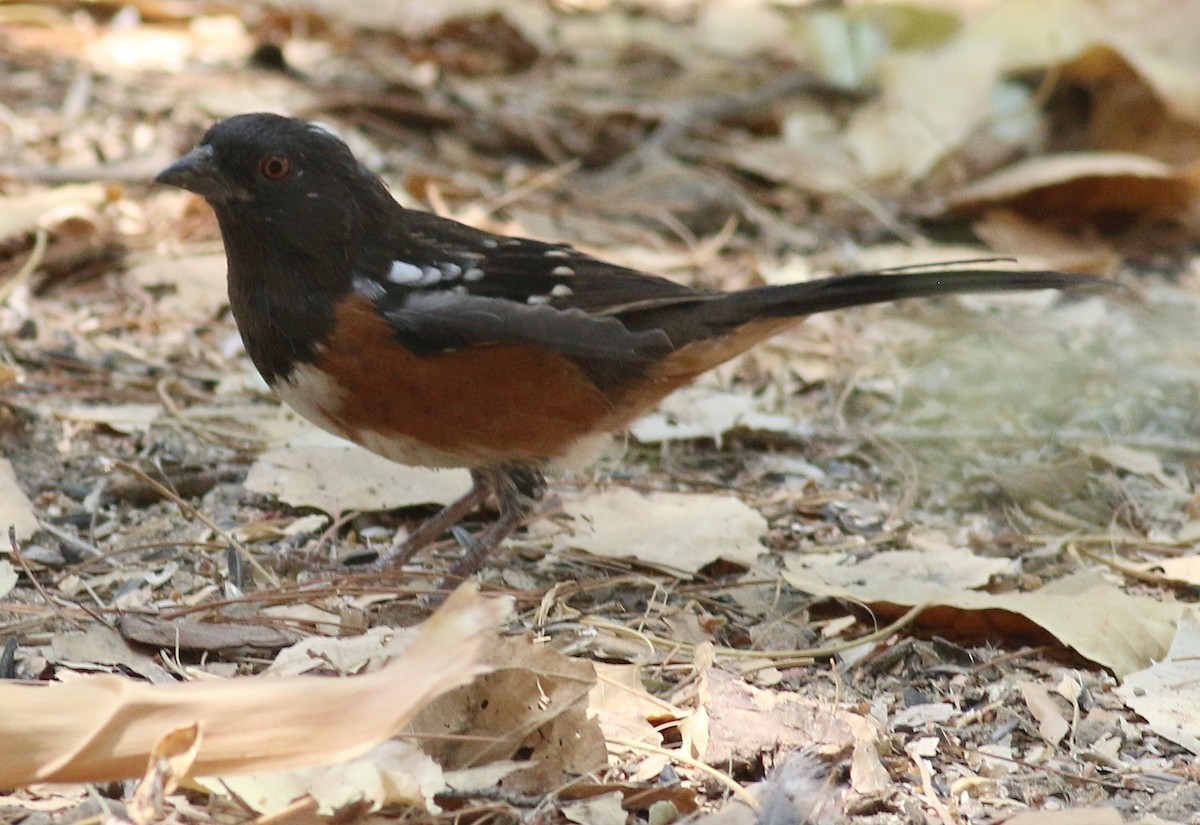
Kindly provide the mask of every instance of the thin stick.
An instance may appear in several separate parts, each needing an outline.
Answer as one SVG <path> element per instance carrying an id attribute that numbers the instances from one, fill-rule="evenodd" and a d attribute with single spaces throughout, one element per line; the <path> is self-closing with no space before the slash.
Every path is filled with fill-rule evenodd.
<path id="1" fill-rule="evenodd" d="M 47 605 L 62 619 L 81 631 L 86 630 L 81 624 L 70 617 L 62 610 L 60 604 L 51 596 L 33 573 L 27 561 L 22 555 L 16 534 L 15 525 L 10 524 L 8 531 L 11 552 L 14 557 L 33 586 L 41 596 Z"/>
<path id="2" fill-rule="evenodd" d="M 756 812 L 761 811 L 761 803 L 745 787 L 726 774 L 706 764 L 678 752 L 624 738 L 611 737 L 606 739 L 607 743 L 668 758 L 675 762 L 700 771 L 727 787 L 732 793 Z"/>
<path id="3" fill-rule="evenodd" d="M 274 587 L 280 587 L 279 579 L 264 567 L 258 561 L 248 550 L 229 533 L 221 528 L 207 516 L 170 489 L 148 475 L 139 468 L 123 461 L 115 461 L 114 466 L 133 475 L 154 489 L 161 495 L 174 503 L 187 515 L 198 520 L 207 526 L 223 539 L 228 545 L 234 549 L 261 575 Z"/>
<path id="4" fill-rule="evenodd" d="M 850 649 L 884 639 L 910 624 L 928 607 L 930 603 L 922 603 L 911 608 L 894 623 L 871 633 L 849 641 L 818 648 L 791 650 L 747 650 L 716 646 L 714 650 L 715 655 L 730 658 L 757 659 L 777 659 L 789 662 L 800 659 L 824 659 Z M 616 634 L 643 640 L 654 646 L 692 652 L 697 645 L 667 638 L 644 632 L 631 630 L 619 624 L 595 617 L 587 617 L 581 620 L 582 624 L 609 630 Z"/>

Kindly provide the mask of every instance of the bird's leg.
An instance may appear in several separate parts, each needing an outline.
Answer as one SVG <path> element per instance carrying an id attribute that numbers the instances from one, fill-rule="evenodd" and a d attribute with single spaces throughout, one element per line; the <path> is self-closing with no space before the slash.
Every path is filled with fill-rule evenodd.
<path id="1" fill-rule="evenodd" d="M 417 552 L 430 544 L 449 530 L 483 502 L 492 491 L 490 480 L 483 474 L 471 471 L 473 483 L 471 489 L 458 499 L 445 506 L 442 510 L 425 520 L 410 534 L 396 551 L 389 554 L 385 560 L 388 566 L 399 566 L 408 562 Z"/>
<path id="2" fill-rule="evenodd" d="M 494 549 L 527 519 L 546 494 L 546 481 L 538 468 L 526 464 L 508 463 L 495 468 L 473 471 L 476 478 L 485 480 L 495 494 L 500 513 L 499 518 L 491 524 L 478 536 L 464 541 L 460 538 L 465 551 L 450 571 L 448 583 L 475 573 Z"/>

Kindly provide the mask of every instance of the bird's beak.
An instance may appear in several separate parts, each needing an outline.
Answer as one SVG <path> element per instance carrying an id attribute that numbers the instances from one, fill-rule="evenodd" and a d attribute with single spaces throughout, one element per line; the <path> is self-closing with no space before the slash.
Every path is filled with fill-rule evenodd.
<path id="1" fill-rule="evenodd" d="M 230 184 L 220 170 L 212 145 L 203 145 L 194 149 L 158 174 L 154 179 L 155 183 L 170 185 L 196 193 L 211 202 L 224 202 L 245 199 L 242 192 Z"/>

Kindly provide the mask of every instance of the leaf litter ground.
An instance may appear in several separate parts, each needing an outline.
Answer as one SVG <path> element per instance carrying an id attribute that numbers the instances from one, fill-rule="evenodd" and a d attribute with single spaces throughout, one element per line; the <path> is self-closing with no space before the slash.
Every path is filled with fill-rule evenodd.
<path id="1" fill-rule="evenodd" d="M 487 819 L 562 817 L 586 825 L 712 811 L 744 784 L 775 777 L 758 798 L 821 822 L 994 822 L 1014 814 L 1109 805 L 1106 815 L 1194 822 L 1200 803 L 1192 762 L 1200 733 L 1188 694 L 1196 540 L 1197 289 L 1185 257 L 1147 257 L 1136 235 L 1106 235 L 1112 246 L 989 215 L 976 225 L 981 236 L 1024 239 L 1065 258 L 1139 260 L 1151 272 L 1104 296 L 971 299 L 870 309 L 811 320 L 669 402 L 589 473 L 558 481 L 547 511 L 483 574 L 486 586 L 517 596 L 517 616 L 494 643 L 487 677 L 427 708 L 398 743 L 323 773 L 190 784 L 143 810 L 129 787 L 98 785 L 132 817 L 231 822 L 264 813 Z M 205 206 L 143 184 L 216 117 L 264 107 L 311 113 L 336 122 L 367 162 L 389 174 L 398 195 L 492 228 L 575 240 L 609 258 L 726 288 L 805 276 L 824 267 L 907 264 L 906 251 L 884 245 L 847 260 L 813 252 L 877 236 L 878 211 L 846 209 L 846 189 L 775 174 L 797 166 L 796 144 L 778 140 L 777 104 L 804 84 L 763 84 L 774 73 L 752 13 L 739 33 L 754 61 L 690 53 L 676 45 L 590 53 L 623 25 L 650 43 L 670 19 L 615 9 L 573 16 L 531 5 L 490 18 L 452 17 L 423 36 L 366 23 L 344 8 L 326 18 L 257 11 L 251 26 L 199 6 L 111 18 L 34 5 L 43 17 L 16 21 L 2 54 L 14 80 L 3 101 L 14 115 L 3 210 L 2 515 L 20 534 L 0 577 L 5 676 L 45 680 L 101 671 L 157 683 L 273 674 L 378 672 L 393 634 L 428 615 L 420 599 L 457 552 L 449 540 L 401 572 L 375 568 L 375 560 L 465 481 L 377 463 L 313 432 L 274 404 L 242 354 L 225 303 L 219 242 Z M 958 200 L 1044 193 L 1049 184 L 1114 173 L 1099 159 L 1086 173 L 1058 168 L 971 189 Z M 6 819 L 89 805 L 73 787 L 36 785 L 3 798 Z M 1146 181 L 1130 211 L 1162 209 L 1171 170 L 1126 163 L 1118 172 Z M 287 42 L 292 75 L 270 70 L 269 49 L 246 55 L 306 20 L 316 28 Z M 865 105 L 842 88 L 816 86 L 826 112 Z M 716 78 L 738 94 L 711 108 L 688 102 Z M 655 88 L 643 97 L 612 92 L 612 73 Z M 524 35 L 548 15 L 562 25 L 555 41 Z M 546 44 L 581 49 L 588 59 L 553 63 Z M 721 20 L 703 8 L 688 20 L 696 37 Z M 445 72 L 456 94 L 420 79 L 420 72 Z M 801 169 L 830 159 L 818 142 Z M 817 117 L 799 101 L 793 129 Z M 792 152 L 786 164 L 763 164 L 769 152 Z"/>

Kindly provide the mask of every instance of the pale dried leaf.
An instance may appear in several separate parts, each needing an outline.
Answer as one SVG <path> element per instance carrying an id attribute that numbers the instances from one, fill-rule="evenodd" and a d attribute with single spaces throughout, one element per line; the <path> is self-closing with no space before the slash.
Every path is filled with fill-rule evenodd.
<path id="1" fill-rule="evenodd" d="M 1038 722 L 1039 733 L 1044 741 L 1051 746 L 1057 746 L 1070 730 L 1069 724 L 1063 716 L 1045 686 L 1038 683 L 1025 681 L 1020 684 L 1021 694 L 1030 712 Z"/>
<path id="2" fill-rule="evenodd" d="M 878 180 L 920 180 L 942 158 L 952 152 L 982 124 L 990 113 L 990 100 L 1000 72 L 1002 52 L 998 44 L 955 42 L 936 50 L 910 54 L 902 53 L 885 56 L 881 66 L 881 92 L 877 99 L 854 114 L 847 135 L 847 144 L 866 176 Z M 946 77 L 955 77 L 955 83 L 943 82 Z M 934 87 L 938 94 L 929 94 Z"/>
<path id="3" fill-rule="evenodd" d="M 852 555 L 835 553 L 816 555 L 789 554 L 785 556 L 789 570 L 801 581 L 806 581 L 818 590 L 801 588 L 818 595 L 830 595 L 830 589 L 841 586 L 862 588 L 870 592 L 887 592 L 898 580 L 915 586 L 922 585 L 965 590 L 984 586 L 994 576 L 1011 572 L 1016 568 L 1012 559 L 980 557 L 965 548 L 945 544 L 930 551 L 923 549 L 880 552 L 858 561 Z"/>
<path id="4" fill-rule="evenodd" d="M 404 653 L 376 673 L 345 679 L 306 677 L 236 679 L 152 686 L 115 676 L 80 677 L 68 683 L 36 686 L 0 684 L 0 742 L 0 785 L 17 786 L 37 782 L 101 781 L 142 775 L 152 750 L 164 734 L 196 723 L 205 734 L 192 771 L 201 775 L 243 774 L 327 764 L 360 756 L 399 731 L 417 711 L 435 697 L 466 682 L 484 669 L 478 659 L 483 635 L 506 616 L 512 605 L 508 599 L 483 599 L 474 589 L 463 587 L 422 626 L 422 632 Z"/>
<path id="5" fill-rule="evenodd" d="M 112 405 L 70 404 L 62 406 L 46 407 L 45 412 L 60 419 L 80 423 L 106 426 L 116 432 L 126 434 L 143 433 L 148 431 L 161 414 L 162 408 L 156 404 L 124 404 Z"/>
<path id="6" fill-rule="evenodd" d="M 143 287 L 162 293 L 155 305 L 159 311 L 174 317 L 186 318 L 196 322 L 209 321 L 228 303 L 226 280 L 226 259 L 223 253 L 172 257 L 160 255 L 149 256 L 129 269 L 127 276 Z"/>
<path id="7" fill-rule="evenodd" d="M 13 525 L 18 541 L 27 539 L 40 528 L 32 503 L 18 484 L 13 467 L 7 459 L 0 457 L 0 533 L 6 546 L 8 527 Z M 8 577 L 0 570 L 0 595 L 7 591 L 2 584 Z"/>
<path id="8" fill-rule="evenodd" d="M 735 428 L 743 428 L 756 431 L 802 434 L 805 429 L 804 425 L 788 416 L 764 412 L 758 399 L 749 393 L 735 393 L 700 385 L 681 389 L 664 400 L 655 411 L 634 422 L 629 431 L 640 442 L 646 444 L 690 439 L 711 438 L 720 446 L 724 434 Z"/>
<path id="9" fill-rule="evenodd" d="M 759 764 L 763 758 L 801 749 L 831 760 L 847 757 L 863 738 L 863 726 L 876 727 L 876 737 L 882 733 L 871 721 L 825 702 L 810 700 L 796 694 L 757 688 L 732 673 L 719 668 L 708 668 L 701 674 L 697 693 L 699 706 L 707 720 L 707 738 L 699 758 L 713 766 Z M 848 717 L 856 717 L 856 725 L 851 725 Z"/>
<path id="10" fill-rule="evenodd" d="M 285 810 L 294 800 L 307 796 L 315 799 L 319 813 L 329 815 L 353 803 L 366 802 L 369 810 L 377 810 L 386 805 L 407 806 L 436 813 L 439 809 L 432 798 L 446 788 L 441 768 L 413 743 L 392 740 L 383 742 L 368 752 L 354 759 L 318 767 L 246 776 L 224 777 L 220 779 L 199 779 L 200 784 L 217 794 L 231 791 L 257 812 L 270 815 Z"/>
<path id="11" fill-rule="evenodd" d="M 562 805 L 561 812 L 566 819 L 579 825 L 625 825 L 628 817 L 622 807 L 623 795 L 617 792 L 612 792 L 590 797 Z"/>
<path id="12" fill-rule="evenodd" d="M 1144 718 L 1155 733 L 1200 756 L 1200 621 L 1194 612 L 1187 612 L 1180 621 L 1169 651 L 1163 659 L 1138 672 L 1129 673 L 1116 691 L 1126 704 Z"/>
<path id="13" fill-rule="evenodd" d="M 0 198 L 0 240 L 17 234 L 31 231 L 40 226 L 45 215 L 78 208 L 89 209 L 102 205 L 108 199 L 108 191 L 104 185 L 95 183 L 62 186 L 52 189 L 34 191 L 26 194 Z"/>
<path id="14" fill-rule="evenodd" d="M 719 558 L 748 566 L 765 551 L 759 538 L 766 533 L 767 522 L 759 513 L 736 497 L 719 495 L 656 493 L 645 495 L 627 488 L 615 487 L 577 500 L 564 502 L 564 511 L 574 519 L 569 546 L 601 556 L 628 557 L 682 571 L 694 572 Z"/>
<path id="15" fill-rule="evenodd" d="M 1080 451 L 1115 468 L 1131 473 L 1153 479 L 1166 488 L 1181 492 L 1185 491 L 1185 484 L 1167 475 L 1164 471 L 1159 456 L 1146 450 L 1139 450 L 1117 444 L 1093 444 L 1080 446 Z"/>
<path id="16" fill-rule="evenodd" d="M 446 504 L 464 494 L 471 484 L 469 474 L 464 470 L 434 470 L 403 465 L 373 454 L 339 438 L 313 429 L 308 434 L 261 455 L 251 468 L 244 485 L 248 490 L 271 495 L 293 506 L 314 507 L 335 515 L 351 510 L 365 511 L 384 510 L 423 504 Z"/>
<path id="17" fill-rule="evenodd" d="M 661 745 L 663 737 L 649 720 L 680 719 L 688 715 L 685 711 L 652 695 L 641 685 L 642 667 L 634 664 L 612 664 L 597 662 L 595 666 L 597 680 L 589 695 L 589 712 L 598 722 L 607 739 L 619 738 Z"/>
<path id="18" fill-rule="evenodd" d="M 1121 825 L 1125 822 L 1117 809 L 1110 807 L 1089 807 L 1058 811 L 1032 811 L 1019 814 L 1005 821 L 1005 825 Z"/>

